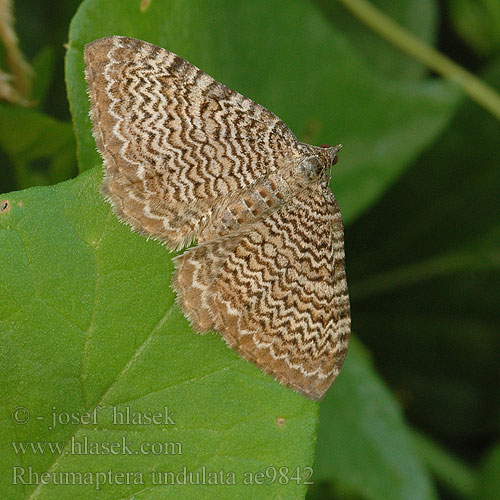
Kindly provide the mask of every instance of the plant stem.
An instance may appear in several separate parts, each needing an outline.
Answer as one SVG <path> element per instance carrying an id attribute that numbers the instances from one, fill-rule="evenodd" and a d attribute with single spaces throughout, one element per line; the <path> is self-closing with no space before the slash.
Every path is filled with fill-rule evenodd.
<path id="1" fill-rule="evenodd" d="M 1 92 L 2 96 L 5 100 L 25 106 L 29 106 L 31 94 L 31 88 L 33 71 L 31 67 L 26 61 L 19 47 L 19 41 L 14 29 L 14 23 L 13 4 L 12 0 L 0 0 L 0 41 L 4 47 L 6 62 L 11 74 L 12 82 L 2 82 Z M 0 72 L 5 77 L 5 73 Z"/>
<path id="2" fill-rule="evenodd" d="M 494 90 L 472 74 L 436 50 L 426 44 L 395 22 L 390 18 L 365 0 L 337 0 L 371 29 L 396 46 L 445 78 L 459 84 L 470 98 L 483 107 L 500 120 L 500 96 Z"/>

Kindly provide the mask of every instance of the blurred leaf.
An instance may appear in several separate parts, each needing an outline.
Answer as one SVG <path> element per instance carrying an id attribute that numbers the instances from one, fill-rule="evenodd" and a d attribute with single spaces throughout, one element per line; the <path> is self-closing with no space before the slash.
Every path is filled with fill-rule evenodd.
<path id="1" fill-rule="evenodd" d="M 37 107 L 39 108 L 43 105 L 53 80 L 55 63 L 55 50 L 49 45 L 45 45 L 31 62 L 34 73 L 32 93 L 32 99 Z"/>
<path id="2" fill-rule="evenodd" d="M 420 500 L 436 498 L 430 480 L 415 451 L 410 434 L 406 428 L 399 408 L 392 395 L 376 374 L 369 359 L 359 343 L 352 340 L 345 364 L 334 389 L 328 393 L 320 407 L 320 417 L 315 465 L 315 481 L 335 481 L 349 491 L 369 500 Z"/>
<path id="3" fill-rule="evenodd" d="M 18 187 L 26 187 L 34 185 L 44 185 L 59 182 L 66 179 L 75 173 L 76 165 L 76 147 L 72 123 L 62 123 L 33 109 L 26 109 L 21 107 L 2 104 L 0 108 L 0 146 L 13 164 Z"/>
<path id="4" fill-rule="evenodd" d="M 454 446 L 485 443 L 496 431 L 500 394 L 490 389 L 498 385 L 500 369 L 500 353 L 498 291 L 500 284 L 500 223 L 498 217 L 498 194 L 500 190 L 500 177 L 498 173 L 498 139 L 500 135 L 500 123 L 471 102 L 465 102 L 438 144 L 421 156 L 418 162 L 388 193 L 376 208 L 346 231 L 346 251 L 352 301 L 354 327 L 374 352 L 380 369 L 400 394 L 413 421 Z M 485 73 L 485 80 L 500 86 L 500 60 Z"/>
<path id="5" fill-rule="evenodd" d="M 495 447 L 489 452 L 479 470 L 478 484 L 478 488 L 476 495 L 477 500 L 498 500 L 500 496 L 500 443 L 497 443 Z"/>
<path id="6" fill-rule="evenodd" d="M 500 50 L 500 2 L 497 0 L 454 0 L 447 3 L 451 17 L 457 31 L 465 41 L 472 45 L 476 51 L 483 55 L 495 55 Z"/>
<path id="7" fill-rule="evenodd" d="M 59 58 L 63 43 L 67 40 L 68 30 L 68 26 L 79 5 L 81 4 L 81 0 L 65 0 L 63 3 L 56 0 L 25 0 L 14 2 L 14 6 L 16 19 L 16 29 L 24 51 L 30 58 L 34 57 L 40 50 L 40 48 L 50 44 L 57 54 L 56 58 Z"/>
<path id="8" fill-rule="evenodd" d="M 68 90 L 79 146 L 80 169 L 84 170 L 100 163 L 90 131 L 89 106 L 83 74 L 83 48 L 85 44 L 100 37 L 119 34 L 142 39 L 172 50 L 200 67 L 220 81 L 269 108 L 284 120 L 300 138 L 313 144 L 343 142 L 341 165 L 334 173 L 334 189 L 346 221 L 352 220 L 378 198 L 423 148 L 427 147 L 444 128 L 457 103 L 458 94 L 453 86 L 435 80 L 422 82 L 398 81 L 375 72 L 348 42 L 343 34 L 312 4 L 298 0 L 259 0 L 234 4 L 222 3 L 215 0 L 203 1 L 155 0 L 142 12 L 139 1 L 87 0 L 81 6 L 71 25 L 67 65 Z"/>
<path id="9" fill-rule="evenodd" d="M 314 0 L 322 9 L 335 28 L 340 31 L 359 52 L 367 64 L 378 70 L 388 78 L 415 80 L 422 77 L 426 74 L 427 70 L 423 65 L 388 43 L 363 24 L 335 0 Z M 396 2 L 392 0 L 370 0 L 372 4 L 420 39 L 432 45 L 434 41 L 437 24 L 437 6 L 435 0 L 400 0 Z"/>
<path id="10" fill-rule="evenodd" d="M 441 447 L 438 443 L 419 432 L 411 429 L 414 444 L 420 456 L 434 476 L 438 478 L 442 484 L 446 486 L 449 491 L 453 491 L 459 498 L 471 498 L 476 488 L 477 482 L 477 476 L 475 470 L 471 467 L 464 463 L 461 459 L 457 458 Z"/>
<path id="11" fill-rule="evenodd" d="M 10 203 L 10 210 L 0 214 L 0 245 L 4 256 L 0 261 L 0 330 L 2 337 L 0 356 L 0 400 L 2 404 L 2 491 L 5 498 L 71 499 L 104 498 L 247 499 L 304 498 L 306 485 L 280 479 L 280 467 L 288 467 L 287 478 L 299 467 L 302 482 L 309 476 L 306 466 L 312 464 L 318 405 L 286 388 L 229 349 L 218 335 L 195 335 L 176 306 L 169 282 L 173 267 L 168 251 L 158 243 L 146 240 L 118 222 L 100 194 L 101 173 L 95 169 L 54 187 L 36 188 L 0 197 Z M 27 478 L 29 466 L 37 473 L 72 471 L 98 473 L 135 471 L 143 474 L 143 484 L 104 484 L 98 492 L 94 485 L 68 484 L 58 486 L 53 483 L 29 486 L 12 483 L 13 466 L 22 467 Z M 125 439 L 133 452 L 142 443 L 180 443 L 182 453 L 168 454 L 74 454 L 69 439 L 101 444 Z M 152 485 L 151 472 L 182 472 L 183 467 L 192 472 L 203 470 L 236 474 L 237 485 Z M 160 412 L 167 405 L 175 425 L 114 425 L 110 419 L 113 406 L 121 412 Z M 91 411 L 99 406 L 96 425 L 60 425 L 49 431 L 51 410 L 63 413 Z M 60 453 L 15 453 L 11 442 L 64 442 L 66 448 Z M 25 425 L 13 424 L 11 414 L 16 407 L 26 407 L 33 418 Z M 244 474 L 266 473 L 265 484 L 244 485 Z M 269 485 L 274 467 L 278 478 Z"/>

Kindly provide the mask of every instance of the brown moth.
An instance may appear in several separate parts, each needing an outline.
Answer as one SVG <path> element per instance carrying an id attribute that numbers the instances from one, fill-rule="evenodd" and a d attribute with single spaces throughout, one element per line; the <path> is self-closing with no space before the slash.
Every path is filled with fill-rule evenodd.
<path id="1" fill-rule="evenodd" d="M 318 147 L 300 143 L 286 125 L 269 110 L 223 85 L 196 67 L 169 51 L 139 40 L 116 36 L 94 41 L 85 47 L 86 78 L 91 102 L 91 118 L 97 146 L 104 160 L 105 175 L 103 191 L 119 218 L 141 233 L 160 240 L 170 249 L 180 249 L 197 240 L 197 245 L 176 258 L 172 286 L 176 290 L 178 304 L 197 332 L 218 331 L 230 347 L 287 386 L 312 399 L 321 400 L 339 372 L 346 353 L 350 331 L 350 312 L 344 265 L 343 230 L 340 212 L 328 185 L 331 168 L 336 162 L 339 147 Z"/>

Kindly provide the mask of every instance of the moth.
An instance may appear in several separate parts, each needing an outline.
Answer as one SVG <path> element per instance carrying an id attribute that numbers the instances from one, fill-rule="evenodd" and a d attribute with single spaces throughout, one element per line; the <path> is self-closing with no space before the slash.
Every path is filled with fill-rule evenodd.
<path id="1" fill-rule="evenodd" d="M 102 190 L 118 218 L 140 233 L 159 240 L 173 251 L 195 244 L 176 258 L 172 286 L 177 294 L 177 303 L 197 332 L 218 331 L 231 348 L 285 385 L 311 399 L 321 400 L 339 372 L 346 353 L 350 331 L 350 311 L 344 264 L 343 226 L 340 212 L 329 186 L 332 166 L 336 163 L 339 147 L 319 147 L 300 143 L 289 128 L 271 111 L 225 86 L 174 53 L 140 40 L 118 36 L 95 40 L 85 47 L 86 78 L 91 105 L 91 119 L 97 147 L 103 159 L 105 173 Z"/>

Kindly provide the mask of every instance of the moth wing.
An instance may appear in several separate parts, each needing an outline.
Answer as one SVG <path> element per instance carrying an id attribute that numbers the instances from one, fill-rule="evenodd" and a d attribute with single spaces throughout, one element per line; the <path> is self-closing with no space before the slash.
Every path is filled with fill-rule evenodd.
<path id="1" fill-rule="evenodd" d="M 91 104 L 91 118 L 98 149 L 104 159 L 105 169 L 104 191 L 119 217 L 140 232 L 164 241 L 170 248 L 183 247 L 195 239 L 199 231 L 221 212 L 221 207 L 249 187 L 259 178 L 299 160 L 296 138 L 287 126 L 275 115 L 264 107 L 228 88 L 180 57 L 164 49 L 136 39 L 115 36 L 94 41 L 85 47 L 86 76 Z"/>
<path id="2" fill-rule="evenodd" d="M 312 399 L 321 399 L 339 372 L 346 353 L 350 331 L 350 313 L 344 265 L 343 230 L 341 216 L 334 197 L 326 186 L 314 185 L 268 217 L 255 224 L 249 232 L 226 243 L 215 266 L 205 259 L 205 253 L 212 254 L 216 248 L 223 248 L 215 241 L 190 250 L 179 258 L 176 283 L 184 282 L 179 298 L 179 304 L 188 316 L 195 309 L 207 318 L 209 326 L 220 332 L 230 347 L 284 384 Z M 201 291 L 202 300 L 185 301 L 185 296 Z"/>

